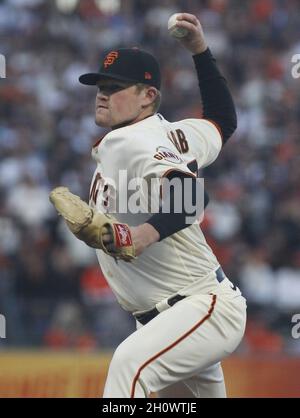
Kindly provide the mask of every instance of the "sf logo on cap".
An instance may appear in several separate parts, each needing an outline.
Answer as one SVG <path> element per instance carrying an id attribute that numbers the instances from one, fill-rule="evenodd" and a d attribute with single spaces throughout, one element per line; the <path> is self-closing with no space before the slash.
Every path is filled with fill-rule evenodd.
<path id="1" fill-rule="evenodd" d="M 119 54 L 117 51 L 113 51 L 109 53 L 105 58 L 104 63 L 104 67 L 106 68 L 114 63 L 117 58 L 118 58 Z"/>

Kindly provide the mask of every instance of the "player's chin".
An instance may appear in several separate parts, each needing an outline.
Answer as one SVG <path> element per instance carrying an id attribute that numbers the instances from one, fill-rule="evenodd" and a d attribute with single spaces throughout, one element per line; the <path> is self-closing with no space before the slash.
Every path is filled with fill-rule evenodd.
<path id="1" fill-rule="evenodd" d="M 97 109 L 95 116 L 95 122 L 97 126 L 104 127 L 110 127 L 109 119 L 102 111 L 98 111 Z"/>

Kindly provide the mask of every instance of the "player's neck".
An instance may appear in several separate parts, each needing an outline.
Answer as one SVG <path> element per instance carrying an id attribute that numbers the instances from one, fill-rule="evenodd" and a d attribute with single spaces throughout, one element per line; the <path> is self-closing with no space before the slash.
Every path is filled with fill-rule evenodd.
<path id="1" fill-rule="evenodd" d="M 110 128 L 113 130 L 118 129 L 127 126 L 132 125 L 151 116 L 155 115 L 152 109 L 141 113 L 135 118 L 134 119 L 125 121 L 119 124 L 115 125 Z"/>

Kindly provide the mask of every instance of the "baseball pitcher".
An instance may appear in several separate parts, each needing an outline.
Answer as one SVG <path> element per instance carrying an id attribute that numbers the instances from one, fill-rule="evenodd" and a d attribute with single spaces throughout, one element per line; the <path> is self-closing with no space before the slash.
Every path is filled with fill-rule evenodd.
<path id="1" fill-rule="evenodd" d="M 226 397 L 226 391 L 220 361 L 235 350 L 243 337 L 246 319 L 246 302 L 240 292 L 227 277 L 204 237 L 199 224 L 199 216 L 203 210 L 203 193 L 199 193 L 198 170 L 212 163 L 236 128 L 236 113 L 230 92 L 211 52 L 206 43 L 200 22 L 193 14 L 182 13 L 177 16 L 177 27 L 185 30 L 186 35 L 177 40 L 191 53 L 203 103 L 203 118 L 168 122 L 159 112 L 161 79 L 158 63 L 152 55 L 138 48 L 125 48 L 112 51 L 105 57 L 98 72 L 81 75 L 79 81 L 84 84 L 96 86 L 95 117 L 96 125 L 112 129 L 93 146 L 92 153 L 96 166 L 90 189 L 90 200 L 88 205 L 64 187 L 58 187 L 51 192 L 50 199 L 75 236 L 96 250 L 101 268 L 120 305 L 136 317 L 137 330 L 120 344 L 113 355 L 104 390 L 104 398 L 122 398 L 148 397 L 154 391 L 161 397 L 173 397 L 175 388 L 178 396 L 193 397 Z"/>

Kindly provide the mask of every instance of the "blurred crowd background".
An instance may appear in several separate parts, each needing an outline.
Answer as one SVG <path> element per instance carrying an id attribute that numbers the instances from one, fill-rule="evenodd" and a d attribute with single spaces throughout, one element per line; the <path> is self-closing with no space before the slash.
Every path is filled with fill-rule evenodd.
<path id="1" fill-rule="evenodd" d="M 168 18 L 173 12 L 184 11 L 194 13 L 201 19 L 209 45 L 227 79 L 235 99 L 238 115 L 238 129 L 223 150 L 218 160 L 203 173 L 210 201 L 202 227 L 225 272 L 241 289 L 247 298 L 249 319 L 245 339 L 238 350 L 247 353 L 288 353 L 300 356 L 300 342 L 291 336 L 292 316 L 300 311 L 300 79 L 292 77 L 292 56 L 300 52 L 300 5 L 298 0 L 188 0 L 182 1 L 146 0 L 0 0 L 0 53 L 6 57 L 6 79 L 0 79 L 0 312 L 5 315 L 7 323 L 7 339 L 0 339 L 0 347 L 47 347 L 55 349 L 68 348 L 91 350 L 114 347 L 134 329 L 133 319 L 118 306 L 101 273 L 93 251 L 73 237 L 58 218 L 48 200 L 48 192 L 57 185 L 64 185 L 87 200 L 94 164 L 90 155 L 92 144 L 105 132 L 94 124 L 94 105 L 95 89 L 78 84 L 78 76 L 84 72 L 97 69 L 103 54 L 117 47 L 139 46 L 155 54 L 161 64 L 163 80 L 161 113 L 169 120 L 201 116 L 201 105 L 196 76 L 190 55 L 168 35 L 166 28 Z"/>

